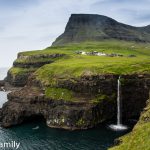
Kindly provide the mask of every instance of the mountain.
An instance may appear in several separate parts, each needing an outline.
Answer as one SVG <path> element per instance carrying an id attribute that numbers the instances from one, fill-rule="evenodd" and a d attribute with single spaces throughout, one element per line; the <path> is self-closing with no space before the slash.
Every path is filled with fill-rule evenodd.
<path id="1" fill-rule="evenodd" d="M 117 21 L 111 18 L 105 16 L 92 14 L 72 14 L 69 20 L 65 29 L 65 32 L 57 38 L 55 42 L 53 42 L 52 46 L 64 45 L 70 43 L 76 42 L 78 43 L 84 41 L 99 41 L 103 39 L 116 39 L 129 41 L 146 42 L 150 42 L 150 24 L 149 26 L 141 27 L 136 27 L 117 22 Z"/>

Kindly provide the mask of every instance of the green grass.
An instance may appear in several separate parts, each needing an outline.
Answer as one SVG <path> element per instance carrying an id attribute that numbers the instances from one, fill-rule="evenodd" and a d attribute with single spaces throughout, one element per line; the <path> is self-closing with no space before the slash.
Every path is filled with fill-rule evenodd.
<path id="1" fill-rule="evenodd" d="M 108 95 L 110 96 L 104 94 L 100 94 L 96 95 L 94 99 L 91 100 L 91 103 L 98 104 L 104 101 L 112 101 L 113 103 L 113 99 L 114 100 L 116 95 L 114 94 L 116 93 L 112 93 L 112 95 Z"/>
<path id="2" fill-rule="evenodd" d="M 71 91 L 67 89 L 59 88 L 54 88 L 48 87 L 47 89 L 46 87 L 45 94 L 47 98 L 50 98 L 55 100 L 59 100 L 72 101 L 76 100 L 74 97 L 74 93 Z"/>
<path id="3" fill-rule="evenodd" d="M 78 44 L 73 44 L 65 46 L 57 47 L 49 47 L 43 50 L 39 50 L 31 51 L 21 52 L 20 55 L 27 56 L 37 55 L 48 54 L 58 53 L 61 54 L 74 54 L 71 52 L 74 52 L 78 50 L 89 51 L 90 51 L 94 50 L 102 52 L 101 51 L 108 53 L 114 53 L 114 52 L 128 55 L 129 54 L 139 54 L 143 55 L 148 54 L 150 57 L 150 53 L 146 50 L 150 50 L 150 44 L 142 43 L 128 42 L 124 41 L 112 40 L 104 40 L 106 41 L 96 42 L 86 42 Z"/>
<path id="4" fill-rule="evenodd" d="M 28 69 L 30 68 L 24 68 L 12 67 L 9 71 L 12 75 L 17 76 L 15 75 L 20 75 L 25 74 L 30 72 L 34 72 L 36 70 L 33 68 Z"/>
<path id="5" fill-rule="evenodd" d="M 121 136 L 122 144 L 118 146 L 113 147 L 108 150 L 149 150 L 150 148 L 150 122 L 142 124 L 139 125 L 136 125 L 136 126 L 132 132 L 122 137 Z"/>
<path id="6" fill-rule="evenodd" d="M 48 85 L 51 83 L 61 78 L 61 79 L 65 79 L 78 78 L 81 76 L 87 75 L 112 74 L 123 74 L 150 73 L 150 45 L 148 44 L 140 44 L 128 42 L 114 41 L 105 41 L 101 42 L 85 43 L 79 44 L 69 45 L 65 47 L 54 47 L 48 48 L 43 51 L 42 52 L 51 53 L 56 51 L 62 53 L 66 54 L 67 57 L 58 60 L 51 64 L 46 65 L 40 68 L 36 73 L 37 79 L 43 81 L 41 82 Z M 87 52 L 93 51 L 97 51 L 102 52 L 109 54 L 114 53 L 121 54 L 125 55 L 122 57 L 118 57 L 96 56 L 85 56 L 76 54 L 75 51 L 79 51 L 77 50 L 89 51 Z M 128 57 L 128 55 L 136 55 L 136 57 Z M 33 52 L 36 53 L 41 53 L 41 52 Z"/>
<path id="7" fill-rule="evenodd" d="M 106 40 L 99 42 L 86 42 L 78 44 L 73 44 L 65 46 L 57 47 L 50 47 L 43 50 L 37 51 L 32 51 L 24 52 L 20 53 L 20 55 L 25 56 L 37 56 L 49 54 L 65 54 L 65 57 L 63 57 L 55 59 L 53 63 L 45 65 L 37 70 L 35 74 L 37 79 L 41 81 L 43 83 L 47 85 L 51 85 L 56 82 L 60 79 L 80 78 L 82 76 L 87 75 L 114 74 L 133 74 L 140 73 L 138 74 L 150 73 L 150 44 L 144 43 L 127 42 L 123 41 L 111 40 L 108 41 Z M 105 52 L 103 53 L 109 54 L 113 53 L 125 55 L 122 57 L 117 57 L 95 56 L 85 56 L 77 54 L 75 52 L 80 50 L 89 52 L 92 51 Z M 23 60 L 21 59 L 15 60 L 18 62 L 27 63 L 34 62 L 36 63 L 49 60 L 50 59 L 43 59 L 40 58 L 36 59 Z M 128 55 L 134 55 L 137 57 L 128 57 Z"/>
<path id="8" fill-rule="evenodd" d="M 100 94 L 102 95 L 98 95 L 90 102 L 97 104 L 103 101 L 104 100 L 108 100 L 110 98 L 106 95 Z"/>

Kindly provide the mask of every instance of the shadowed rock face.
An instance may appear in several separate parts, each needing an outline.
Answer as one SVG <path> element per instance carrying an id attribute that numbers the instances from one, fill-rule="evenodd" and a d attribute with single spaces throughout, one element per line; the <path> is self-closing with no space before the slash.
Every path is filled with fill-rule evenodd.
<path id="1" fill-rule="evenodd" d="M 115 20 L 105 16 L 100 15 L 84 14 L 72 14 L 67 25 L 64 33 L 58 37 L 54 43 L 51 45 L 55 46 L 62 45 L 74 42 L 89 41 L 99 41 L 103 39 L 115 39 L 131 41 L 150 42 L 150 28 L 149 26 L 143 27 L 135 27 L 120 23 Z"/>
<path id="2" fill-rule="evenodd" d="M 91 128 L 109 118 L 111 118 L 114 111 L 114 109 L 109 109 L 113 106 L 110 104 L 114 103 L 110 101 L 106 101 L 102 103 L 97 104 L 93 104 L 87 101 L 82 101 L 74 102 L 62 100 L 47 99 L 42 92 L 42 90 L 35 89 L 35 87 L 33 88 L 26 87 L 22 89 L 23 90 L 13 92 L 9 94 L 8 95 L 8 102 L 6 102 L 3 106 L 2 110 L 0 110 L 0 115 L 1 125 L 6 128 L 9 127 L 23 123 L 25 120 L 33 116 L 43 116 L 45 119 L 48 126 L 54 128 L 61 128 L 73 130 L 78 129 L 84 129 Z"/>
<path id="3" fill-rule="evenodd" d="M 116 118 L 116 114 L 117 84 L 118 75 L 103 75 L 99 76 L 85 76 L 79 79 L 74 82 L 66 80 L 66 81 L 58 80 L 58 88 L 65 88 L 74 91 L 76 96 L 79 99 L 76 101 L 67 101 L 63 99 L 56 99 L 46 98 L 43 87 L 37 81 L 32 78 L 25 87 L 20 90 L 15 91 L 8 94 L 8 101 L 3 106 L 2 110 L 0 110 L 0 119 L 2 127 L 9 127 L 23 123 L 27 119 L 33 116 L 42 116 L 45 118 L 46 122 L 49 127 L 57 128 L 61 128 L 73 130 L 78 129 L 86 129 L 91 128 L 105 121 L 107 121 L 113 118 Z M 145 106 L 148 98 L 148 94 L 150 87 L 150 79 L 149 75 L 123 75 L 121 79 L 123 111 L 123 117 L 126 121 L 138 118 L 142 110 Z M 104 96 L 99 101 L 93 102 L 94 95 Z"/>

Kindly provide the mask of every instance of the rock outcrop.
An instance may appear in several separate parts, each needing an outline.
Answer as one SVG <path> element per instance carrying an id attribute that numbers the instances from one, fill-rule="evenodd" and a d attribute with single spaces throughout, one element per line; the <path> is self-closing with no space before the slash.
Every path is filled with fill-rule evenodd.
<path id="1" fill-rule="evenodd" d="M 54 43 L 52 45 L 54 46 L 63 45 L 71 43 L 79 43 L 82 41 L 99 41 L 105 39 L 115 39 L 131 41 L 144 42 L 150 42 L 150 28 L 149 26 L 143 27 L 135 27 L 120 23 L 113 19 L 105 16 L 100 15 L 88 14 L 72 14 L 67 25 L 64 33 L 58 37 Z"/>
<path id="2" fill-rule="evenodd" d="M 22 87 L 26 85 L 28 80 L 29 76 L 39 68 L 47 64 L 53 63 L 55 60 L 56 59 L 61 58 L 65 56 L 64 54 L 55 53 L 51 54 L 40 54 L 28 56 L 25 56 L 20 53 L 19 53 L 16 61 L 14 61 L 13 66 L 9 71 L 8 70 L 7 76 L 5 80 L 7 82 L 11 85 L 19 87 Z"/>
<path id="3" fill-rule="evenodd" d="M 5 78 L 6 82 L 7 82 L 11 85 L 17 87 L 22 87 L 26 85 L 28 80 L 28 77 L 36 70 L 32 71 L 28 70 L 30 71 L 27 71 L 23 73 L 19 74 L 15 74 L 15 75 L 10 71 L 8 71 L 7 76 L 6 80 Z"/>
<path id="4" fill-rule="evenodd" d="M 58 81 L 58 87 L 68 89 L 75 92 L 77 100 L 73 100 L 57 99 L 47 98 L 45 94 L 44 90 L 41 84 L 32 77 L 30 79 L 27 86 L 18 91 L 13 92 L 8 94 L 8 102 L 4 104 L 1 113 L 0 117 L 2 122 L 2 127 L 10 127 L 22 123 L 29 118 L 36 116 L 40 116 L 44 117 L 46 122 L 49 127 L 69 129 L 71 130 L 80 129 L 86 129 L 91 128 L 105 121 L 107 121 L 113 118 L 116 118 L 116 103 L 117 83 L 118 75 L 102 75 L 100 76 L 83 76 L 80 80 L 76 80 L 76 82 L 70 81 Z M 146 99 L 148 99 L 148 91 L 150 87 L 150 79 L 149 75 L 132 75 L 128 76 L 122 76 L 121 83 L 122 81 L 123 112 L 123 116 L 127 122 L 130 119 L 134 119 L 139 117 L 141 111 L 146 104 Z"/>
<path id="5" fill-rule="evenodd" d="M 0 80 L 0 87 L 5 85 L 5 81 L 4 80 Z"/>
<path id="6" fill-rule="evenodd" d="M 131 119 L 134 118 L 138 118 L 141 112 L 145 106 L 145 102 L 148 98 L 148 95 L 150 87 L 150 76 L 148 75 L 139 75 L 133 74 L 135 75 L 122 75 L 121 78 L 122 98 L 123 116 L 125 120 Z M 73 81 L 58 81 L 58 86 L 64 88 L 65 88 L 78 92 L 88 93 L 92 93 L 93 95 L 102 94 L 110 96 L 114 94 L 115 95 L 114 99 L 115 97 L 114 101 L 116 101 L 117 85 L 117 83 L 118 75 L 103 75 L 99 76 L 91 76 L 83 77 L 79 80 Z"/>
<path id="7" fill-rule="evenodd" d="M 49 127 L 60 128 L 68 129 L 72 130 L 79 129 L 84 129 L 91 128 L 102 122 L 107 119 L 111 118 L 114 110 L 110 108 L 112 107 L 111 103 L 113 102 L 107 100 L 98 104 L 93 104 L 89 102 L 84 100 L 75 102 L 62 100 L 46 99 L 42 91 L 37 88 L 33 87 L 32 88 L 26 87 L 19 91 L 8 94 L 8 102 L 4 104 L 3 108 L 1 112 L 1 121 L 2 121 L 1 125 L 4 127 L 10 127 L 14 125 L 17 125 L 30 118 L 34 116 L 41 116 L 45 118 L 46 122 Z"/>
<path id="8" fill-rule="evenodd" d="M 4 80 L 0 80 L 0 91 L 3 91 L 4 90 L 5 82 Z"/>

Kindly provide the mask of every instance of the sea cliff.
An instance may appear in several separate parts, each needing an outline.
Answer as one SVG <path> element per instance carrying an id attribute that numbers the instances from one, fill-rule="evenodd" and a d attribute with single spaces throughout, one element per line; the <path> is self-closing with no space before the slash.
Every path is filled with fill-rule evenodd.
<path id="1" fill-rule="evenodd" d="M 141 113 L 146 106 L 146 102 L 149 96 L 150 86 L 150 53 L 149 34 L 149 26 L 138 28 L 122 24 L 110 18 L 104 16 L 82 15 L 72 15 L 68 23 L 64 34 L 57 38 L 53 45 L 43 50 L 36 51 L 20 52 L 9 71 L 5 80 L 0 82 L 0 86 L 4 86 L 5 90 L 11 91 L 8 95 L 8 102 L 5 103 L 0 111 L 0 117 L 1 125 L 6 128 L 23 123 L 24 122 L 36 118 L 36 117 L 43 118 L 47 126 L 54 128 L 60 128 L 72 130 L 81 129 L 87 129 L 95 127 L 104 122 L 110 121 L 116 121 L 117 80 L 120 76 L 121 88 L 123 122 L 129 122 L 133 120 L 138 121 Z M 131 35 L 131 31 L 135 33 L 136 34 Z M 115 35 L 114 32 L 117 28 L 117 32 Z M 86 30 L 81 29 L 86 26 Z M 104 29 L 103 24 L 107 25 Z M 92 30 L 92 34 L 88 33 Z"/>

